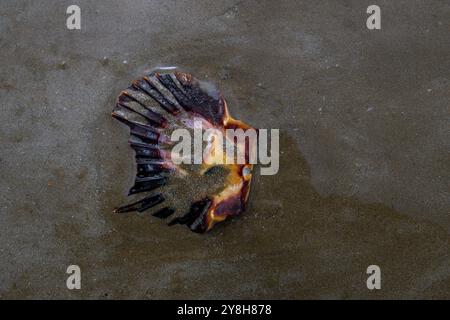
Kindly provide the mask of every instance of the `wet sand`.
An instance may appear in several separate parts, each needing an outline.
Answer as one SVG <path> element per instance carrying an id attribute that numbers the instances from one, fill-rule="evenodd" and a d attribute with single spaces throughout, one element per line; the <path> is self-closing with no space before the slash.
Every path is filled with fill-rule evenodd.
<path id="1" fill-rule="evenodd" d="M 440 1 L 377 1 L 382 11 L 382 30 L 371 31 L 366 28 L 366 7 L 372 3 L 361 1 L 182 1 L 129 1 L 77 1 L 82 11 L 82 30 L 70 32 L 65 26 L 66 3 L 19 1 L 0 3 L 0 39 L 0 94 L 2 105 L 0 136 L 0 215 L 0 298 L 147 298 L 151 299 L 316 298 L 362 299 L 413 298 L 450 298 L 450 229 L 449 94 L 450 46 L 448 39 L 450 5 Z M 280 172 L 274 176 L 255 176 L 247 213 L 222 224 L 206 235 L 193 234 L 183 226 L 167 227 L 165 223 L 146 214 L 116 215 L 111 210 L 128 201 L 126 194 L 134 179 L 133 151 L 127 146 L 128 129 L 109 116 L 117 96 L 131 82 L 153 67 L 172 64 L 218 86 L 226 98 L 232 115 L 257 128 L 280 128 Z M 382 289 L 370 291 L 366 286 L 366 268 L 373 263 L 382 267 Z M 71 291 L 66 288 L 66 268 L 75 263 L 82 269 L 82 289 Z"/>

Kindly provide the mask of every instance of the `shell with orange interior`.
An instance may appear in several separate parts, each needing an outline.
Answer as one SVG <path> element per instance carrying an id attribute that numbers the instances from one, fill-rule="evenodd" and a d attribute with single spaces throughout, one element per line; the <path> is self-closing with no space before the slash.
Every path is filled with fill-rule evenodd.
<path id="1" fill-rule="evenodd" d="M 227 104 L 221 93 L 209 83 L 199 81 L 190 74 L 176 71 L 167 73 L 153 73 L 133 82 L 131 86 L 122 92 L 118 98 L 112 116 L 130 128 L 130 146 L 135 150 L 136 172 L 135 182 L 128 194 L 133 197 L 146 196 L 136 199 L 132 203 L 118 208 L 115 212 L 145 211 L 151 209 L 153 216 L 163 219 L 170 219 L 169 225 L 184 224 L 194 232 L 203 233 L 210 230 L 216 223 L 244 212 L 248 200 L 253 166 L 246 157 L 244 163 L 236 163 L 235 159 L 221 159 L 222 161 L 213 161 L 217 154 L 214 136 L 206 140 L 202 158 L 209 160 L 198 164 L 176 164 L 171 157 L 171 148 L 175 145 L 170 136 L 177 129 L 194 130 L 195 120 L 200 119 L 203 128 L 213 128 L 224 136 L 227 129 L 241 129 L 245 131 L 253 128 L 240 121 L 233 119 L 229 114 Z M 236 149 L 244 150 L 246 155 L 250 152 L 255 152 L 249 144 L 234 141 Z M 221 154 L 221 158 L 229 156 Z"/>

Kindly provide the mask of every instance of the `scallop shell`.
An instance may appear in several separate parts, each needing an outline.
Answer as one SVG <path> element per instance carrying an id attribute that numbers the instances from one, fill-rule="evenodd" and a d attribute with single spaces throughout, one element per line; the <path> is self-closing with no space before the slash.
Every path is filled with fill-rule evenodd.
<path id="1" fill-rule="evenodd" d="M 172 161 L 170 151 L 173 145 L 170 139 L 173 130 L 183 128 L 192 131 L 194 126 L 193 119 L 201 119 L 204 128 L 214 128 L 225 134 L 225 129 L 253 129 L 248 125 L 229 116 L 227 104 L 221 93 L 213 85 L 198 80 L 190 74 L 177 71 L 166 73 L 153 73 L 133 82 L 131 86 L 122 92 L 118 98 L 112 116 L 130 128 L 130 146 L 134 149 L 137 171 L 134 184 L 128 194 L 134 197 L 146 195 L 132 203 L 114 210 L 120 213 L 136 211 L 143 212 L 152 209 L 152 216 L 163 219 L 170 219 L 169 225 L 184 224 L 194 232 L 203 233 L 210 230 L 214 225 L 230 216 L 237 216 L 245 210 L 249 195 L 253 164 L 247 162 L 243 164 L 187 164 L 177 165 Z M 214 154 L 214 144 L 210 149 L 206 156 Z M 236 147 L 248 148 L 248 145 Z"/>

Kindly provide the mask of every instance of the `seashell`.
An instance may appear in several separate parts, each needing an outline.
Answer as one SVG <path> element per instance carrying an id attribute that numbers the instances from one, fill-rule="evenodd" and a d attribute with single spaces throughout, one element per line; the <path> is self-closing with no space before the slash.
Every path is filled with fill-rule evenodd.
<path id="1" fill-rule="evenodd" d="M 145 197 L 115 210 L 120 213 L 136 211 L 141 212 L 152 209 L 152 216 L 162 219 L 170 219 L 169 225 L 184 224 L 194 232 L 203 233 L 208 231 L 217 223 L 231 216 L 236 216 L 245 211 L 249 195 L 253 166 L 248 160 L 248 152 L 255 152 L 249 144 L 236 142 L 235 148 L 246 153 L 245 163 L 239 165 L 234 161 L 228 161 L 224 164 L 213 160 L 217 155 L 217 145 L 213 136 L 206 143 L 203 156 L 210 159 L 209 163 L 193 164 L 176 164 L 171 154 L 171 149 L 174 145 L 170 138 L 175 129 L 185 129 L 192 133 L 195 125 L 194 119 L 200 119 L 204 128 L 214 128 L 225 135 L 225 129 L 241 129 L 245 131 L 252 128 L 248 125 L 229 116 L 227 104 L 221 93 L 213 85 L 198 80 L 188 73 L 168 70 L 168 73 L 153 73 L 133 82 L 131 86 L 122 92 L 118 98 L 112 116 L 130 128 L 130 146 L 134 149 L 137 171 L 134 184 L 129 191 L 129 196 L 145 194 Z"/>

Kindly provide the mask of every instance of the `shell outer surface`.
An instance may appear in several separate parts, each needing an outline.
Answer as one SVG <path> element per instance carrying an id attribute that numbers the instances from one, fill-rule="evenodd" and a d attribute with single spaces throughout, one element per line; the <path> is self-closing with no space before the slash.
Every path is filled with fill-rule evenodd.
<path id="1" fill-rule="evenodd" d="M 197 165 L 175 164 L 171 155 L 172 142 L 171 135 L 177 129 L 184 129 L 190 131 L 194 129 L 194 119 L 200 120 L 203 128 L 213 128 L 224 135 L 227 129 L 241 129 L 245 132 L 254 128 L 229 116 L 227 104 L 221 93 L 210 84 L 198 80 L 188 73 L 176 71 L 169 73 L 152 73 L 135 81 L 119 95 L 111 116 L 130 127 L 130 146 L 134 149 L 137 170 L 134 184 L 129 191 L 129 196 L 142 196 L 136 201 L 118 208 L 114 211 L 122 213 L 135 211 L 143 212 L 151 209 L 154 217 L 162 219 L 170 219 L 168 225 L 185 225 L 194 232 L 203 233 L 212 229 L 215 224 L 231 216 L 236 216 L 244 212 L 249 196 L 253 165 L 248 162 L 249 144 L 245 142 L 235 142 L 235 147 L 246 151 L 245 163 L 238 164 L 232 161 L 202 163 Z M 203 154 L 203 158 L 215 156 L 214 144 L 209 143 Z"/>

